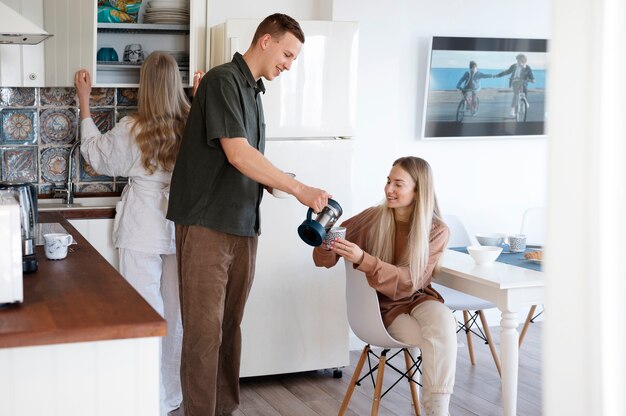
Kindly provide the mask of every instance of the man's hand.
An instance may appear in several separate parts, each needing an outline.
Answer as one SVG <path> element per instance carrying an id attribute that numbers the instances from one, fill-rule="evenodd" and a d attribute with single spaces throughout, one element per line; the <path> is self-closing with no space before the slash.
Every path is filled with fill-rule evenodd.
<path id="1" fill-rule="evenodd" d="M 332 196 L 325 191 L 317 188 L 315 188 L 302 184 L 301 188 L 297 191 L 294 195 L 298 200 L 302 204 L 311 208 L 315 213 L 319 213 L 327 205 L 328 201 Z"/>

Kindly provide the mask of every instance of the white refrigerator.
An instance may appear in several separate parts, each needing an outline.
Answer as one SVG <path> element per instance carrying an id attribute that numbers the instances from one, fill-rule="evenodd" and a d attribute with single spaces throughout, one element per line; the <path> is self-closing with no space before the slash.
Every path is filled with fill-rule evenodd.
<path id="1" fill-rule="evenodd" d="M 294 198 L 278 199 L 265 192 L 261 208 L 261 234 L 258 248 L 255 278 L 242 323 L 243 341 L 241 372 L 242 377 L 339 368 L 349 365 L 349 328 L 346 315 L 345 292 L 345 273 L 342 261 L 332 269 L 316 268 L 312 260 L 312 248 L 299 239 L 297 228 L 306 218 L 307 209 Z M 355 129 L 355 112 L 358 24 L 354 22 L 300 21 L 305 37 L 303 49 L 290 70 L 271 82 L 264 80 L 267 93 L 262 97 L 266 124 L 266 157 L 281 170 L 296 173 L 296 178 L 306 184 L 327 190 L 342 207 L 344 212 L 339 222 L 351 215 L 351 181 L 353 136 Z M 211 67 L 231 60 L 234 52 L 246 52 L 260 19 L 231 19 L 211 29 Z"/>

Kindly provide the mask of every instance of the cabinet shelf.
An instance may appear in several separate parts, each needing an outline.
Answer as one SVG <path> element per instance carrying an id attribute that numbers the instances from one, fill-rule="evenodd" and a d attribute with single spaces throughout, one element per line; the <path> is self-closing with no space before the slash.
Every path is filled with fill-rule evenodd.
<path id="1" fill-rule="evenodd" d="M 165 33 L 188 34 L 190 25 L 164 24 L 130 23 L 97 23 L 97 29 L 98 33 Z"/>

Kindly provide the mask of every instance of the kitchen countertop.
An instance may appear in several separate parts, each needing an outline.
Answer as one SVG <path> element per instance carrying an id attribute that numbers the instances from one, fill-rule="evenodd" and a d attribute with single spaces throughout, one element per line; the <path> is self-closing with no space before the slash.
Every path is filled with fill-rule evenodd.
<path id="1" fill-rule="evenodd" d="M 38 270 L 34 273 L 24 274 L 24 302 L 20 305 L 13 305 L 0 309 L 0 348 L 16 347 L 145 337 L 164 336 L 166 331 L 166 323 L 126 281 L 71 225 L 60 212 L 39 212 L 39 223 L 59 223 L 77 240 L 77 245 L 72 245 L 66 259 L 57 261 L 46 260 L 42 246 L 37 247 Z"/>

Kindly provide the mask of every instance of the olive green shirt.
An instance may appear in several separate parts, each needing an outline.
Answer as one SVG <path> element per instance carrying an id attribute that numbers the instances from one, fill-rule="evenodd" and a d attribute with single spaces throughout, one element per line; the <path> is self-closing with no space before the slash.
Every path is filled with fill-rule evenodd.
<path id="1" fill-rule="evenodd" d="M 172 177 L 167 218 L 178 224 L 199 225 L 218 231 L 241 236 L 254 236 L 260 234 L 259 206 L 261 202 L 263 189 L 262 185 L 244 175 L 230 164 L 220 143 L 220 139 L 243 137 L 253 147 L 264 153 L 265 143 L 265 126 L 260 92 L 266 92 L 263 83 L 260 79 L 256 82 L 241 54 L 236 53 L 231 62 L 213 68 L 203 77 L 193 101 Z"/>

